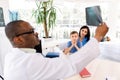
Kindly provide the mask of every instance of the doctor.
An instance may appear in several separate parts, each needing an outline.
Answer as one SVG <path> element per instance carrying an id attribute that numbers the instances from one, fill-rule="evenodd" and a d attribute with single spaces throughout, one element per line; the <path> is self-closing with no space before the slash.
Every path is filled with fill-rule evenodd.
<path id="1" fill-rule="evenodd" d="M 96 29 L 96 33 L 93 39 L 92 39 L 81 49 L 74 54 L 69 56 L 69 58 L 46 58 L 44 57 L 40 54 L 35 53 L 34 46 L 38 45 L 39 43 L 39 41 L 37 33 L 34 32 L 34 30 L 31 25 L 27 22 L 22 20 L 17 20 L 19 21 L 15 21 L 8 23 L 6 27 L 5 26 L 5 31 L 6 35 L 10 41 L 13 46 L 13 49 L 6 55 L 5 59 L 4 76 L 5 80 L 56 80 L 66 78 L 75 74 L 79 72 L 89 63 L 100 54 L 99 48 L 99 44 L 98 42 L 104 37 L 108 30 L 107 24 L 103 23 Z M 92 48 L 91 46 L 92 44 Z"/>

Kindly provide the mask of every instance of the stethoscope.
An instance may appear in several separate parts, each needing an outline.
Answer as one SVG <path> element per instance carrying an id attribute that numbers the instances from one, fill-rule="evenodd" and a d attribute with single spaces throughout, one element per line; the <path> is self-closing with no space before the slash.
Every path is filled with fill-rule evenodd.
<path id="1" fill-rule="evenodd" d="M 0 75 L 0 78 L 3 80 L 5 79 Z"/>

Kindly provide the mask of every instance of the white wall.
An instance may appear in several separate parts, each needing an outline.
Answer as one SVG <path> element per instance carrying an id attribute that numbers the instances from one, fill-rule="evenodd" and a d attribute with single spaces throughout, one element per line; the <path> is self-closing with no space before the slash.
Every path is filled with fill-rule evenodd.
<path id="1" fill-rule="evenodd" d="M 1 28 L 0 29 L 0 74 L 3 74 L 4 60 L 5 55 L 9 52 L 7 51 L 10 51 L 12 47 L 12 46 L 8 40 L 6 36 L 4 31 L 4 27 L 3 27 Z"/>
<path id="2" fill-rule="evenodd" d="M 9 43 L 6 37 L 5 36 L 4 31 L 4 27 L 0 27 L 0 75 L 3 75 L 3 69 L 4 57 L 7 50 L 10 50 L 7 48 L 12 46 L 9 45 Z M 9 5 L 8 0 L 0 0 L 0 7 L 4 8 L 3 9 L 4 17 L 5 23 L 6 25 L 9 21 L 8 10 Z"/>
<path id="3" fill-rule="evenodd" d="M 3 9 L 4 15 L 5 23 L 6 25 L 9 21 L 8 11 L 9 7 L 9 1 L 7 0 L 0 0 L 0 7 L 4 8 Z"/>

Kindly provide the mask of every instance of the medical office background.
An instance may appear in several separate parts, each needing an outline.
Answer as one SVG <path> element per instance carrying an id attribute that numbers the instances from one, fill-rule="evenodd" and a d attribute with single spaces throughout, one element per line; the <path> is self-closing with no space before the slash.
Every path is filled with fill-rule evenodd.
<path id="1" fill-rule="evenodd" d="M 57 12 L 57 19 L 55 27 L 50 31 L 51 37 L 52 35 L 53 40 L 65 39 L 69 39 L 69 34 L 72 30 L 76 30 L 79 31 L 79 30 L 82 25 L 86 25 L 85 13 L 85 9 L 86 7 L 99 5 L 101 9 L 103 21 L 106 22 L 109 27 L 110 28 L 108 34 L 107 32 L 107 36 L 109 36 L 112 42 L 113 41 L 118 42 L 120 39 L 120 4 L 119 6 L 120 0 L 53 0 L 54 2 L 54 7 L 55 5 L 58 9 Z M 35 27 L 36 31 L 40 34 L 39 36 L 41 39 L 44 35 L 44 34 L 42 25 L 40 25 L 36 24 L 34 17 L 32 17 L 32 10 L 36 8 L 35 1 L 33 0 L 0 0 L 0 6 L 3 10 L 3 14 L 5 23 L 6 25 L 9 21 L 17 19 L 20 19 L 28 21 Z M 4 26 L 0 26 L 0 72 L 2 72 L 4 59 L 5 53 L 9 50 L 11 46 L 4 33 Z M 91 37 L 95 36 L 94 35 L 94 32 L 96 28 L 96 26 L 89 26 L 89 27 L 91 31 Z"/>

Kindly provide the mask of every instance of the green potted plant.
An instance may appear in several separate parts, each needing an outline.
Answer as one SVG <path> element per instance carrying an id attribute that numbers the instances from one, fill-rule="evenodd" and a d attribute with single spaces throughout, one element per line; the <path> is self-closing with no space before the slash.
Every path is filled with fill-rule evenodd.
<path id="1" fill-rule="evenodd" d="M 38 0 L 35 1 L 37 8 L 38 9 L 33 10 L 33 16 L 34 16 L 37 23 L 38 24 L 43 24 L 45 36 L 45 38 L 48 38 L 49 36 L 49 30 L 55 26 L 56 16 L 56 9 L 57 8 L 53 7 L 53 0 L 46 0 L 48 1 L 42 0 L 40 1 Z"/>

